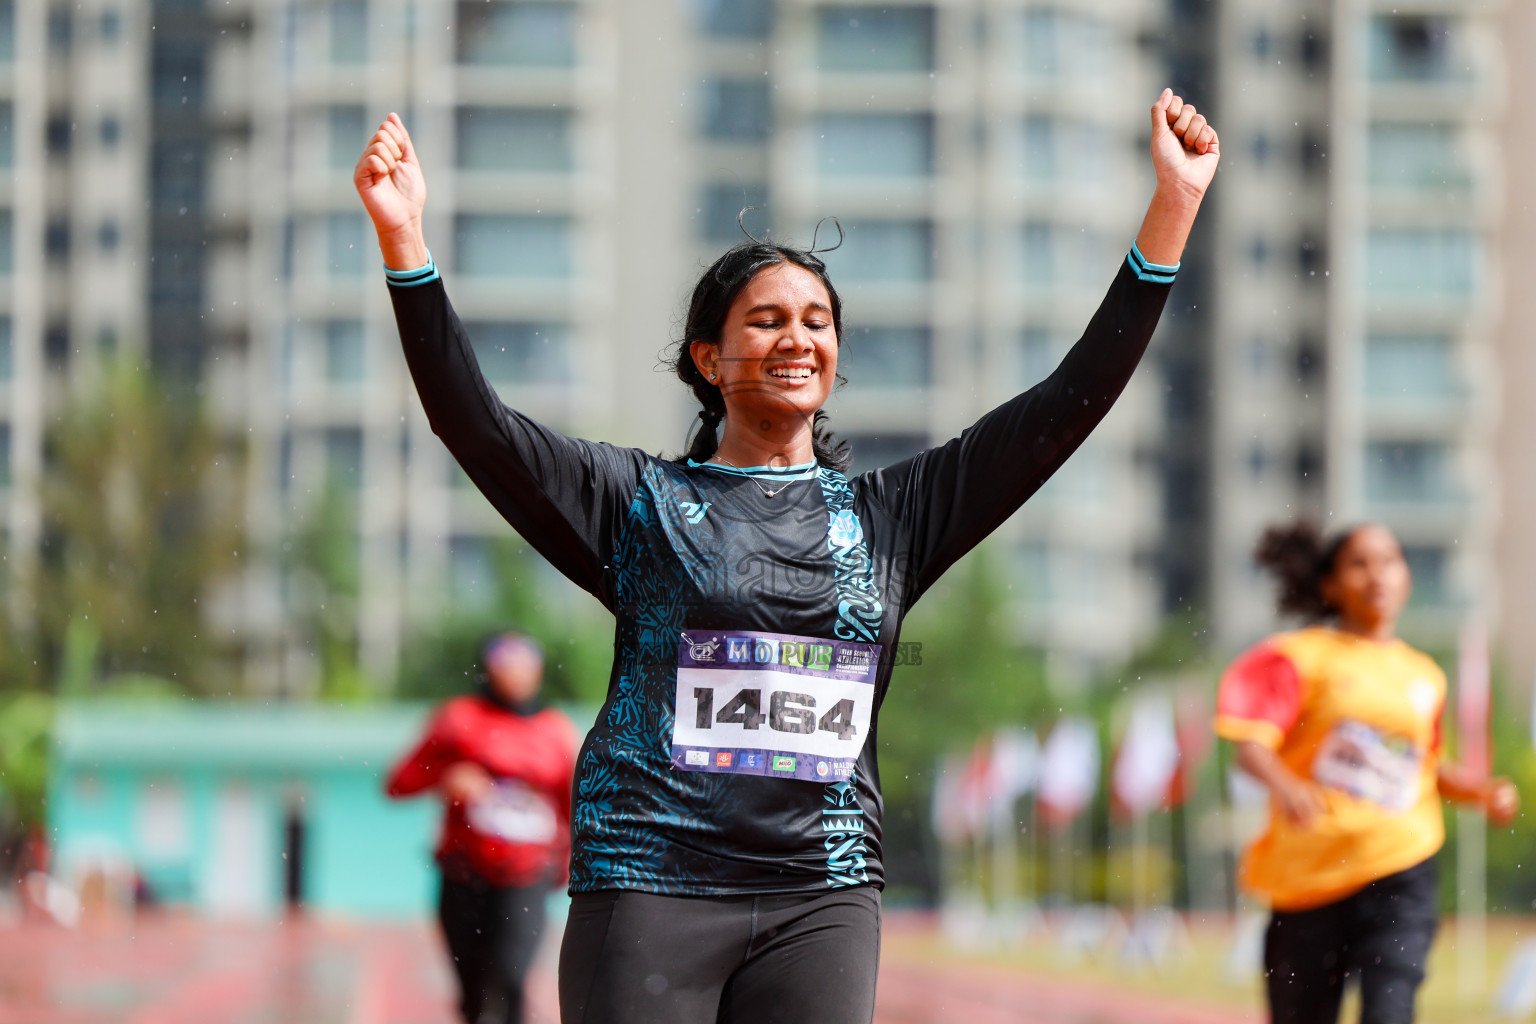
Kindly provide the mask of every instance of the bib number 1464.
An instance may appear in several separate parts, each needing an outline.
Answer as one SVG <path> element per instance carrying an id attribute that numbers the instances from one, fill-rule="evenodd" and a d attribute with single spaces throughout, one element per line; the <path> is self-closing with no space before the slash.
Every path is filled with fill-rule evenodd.
<path id="1" fill-rule="evenodd" d="M 753 731 L 766 723 L 769 729 L 782 733 L 808 735 L 820 731 L 832 733 L 845 742 L 857 738 L 857 728 L 854 722 L 854 700 L 840 699 L 819 714 L 815 697 L 809 694 L 776 689 L 768 694 L 767 714 L 763 714 L 762 689 L 742 688 L 716 711 L 714 688 L 694 687 L 693 693 L 696 703 L 695 726 L 701 730 L 711 729 L 715 724 L 734 725 Z"/>

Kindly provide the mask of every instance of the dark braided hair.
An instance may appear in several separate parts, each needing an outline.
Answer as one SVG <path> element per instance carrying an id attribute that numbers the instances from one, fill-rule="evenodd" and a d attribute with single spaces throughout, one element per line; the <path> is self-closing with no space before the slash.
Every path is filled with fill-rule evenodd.
<path id="1" fill-rule="evenodd" d="M 1275 576 L 1280 584 L 1277 605 L 1279 613 L 1297 615 L 1309 621 L 1323 621 L 1337 617 L 1339 610 L 1327 601 L 1322 592 L 1323 583 L 1332 575 L 1343 547 L 1361 526 L 1351 526 L 1327 537 L 1314 522 L 1303 519 L 1289 525 L 1268 527 L 1264 532 L 1254 552 L 1256 562 Z"/>
<path id="2" fill-rule="evenodd" d="M 718 428 L 727 413 L 722 390 L 699 370 L 690 351 L 694 340 L 719 344 L 728 313 L 738 294 L 762 271 L 776 265 L 790 263 L 814 273 L 828 292 L 836 339 L 841 346 L 843 331 L 841 300 L 828 275 L 824 262 L 809 250 L 767 242 L 751 241 L 736 245 L 716 260 L 700 278 L 692 294 L 681 340 L 677 343 L 672 361 L 675 372 L 703 406 L 698 416 L 699 422 L 689 438 L 687 452 L 676 461 L 705 462 L 715 454 L 719 444 Z M 848 442 L 837 439 L 827 425 L 827 415 L 819 409 L 814 415 L 812 426 L 813 452 L 818 463 L 843 473 L 852 465 Z"/>

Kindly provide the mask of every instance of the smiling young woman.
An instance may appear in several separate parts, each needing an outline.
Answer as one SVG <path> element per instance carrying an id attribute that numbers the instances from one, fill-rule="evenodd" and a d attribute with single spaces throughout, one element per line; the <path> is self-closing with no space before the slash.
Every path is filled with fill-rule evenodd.
<path id="1" fill-rule="evenodd" d="M 1270 637 L 1233 662 L 1220 682 L 1216 732 L 1235 745 L 1237 762 L 1271 791 L 1271 824 L 1243 857 L 1243 883 L 1273 907 L 1264 950 L 1267 992 L 1274 1024 L 1324 1024 L 1337 1020 L 1346 974 L 1358 973 L 1366 1024 L 1407 1024 L 1413 1019 L 1415 996 L 1435 930 L 1438 893 L 1434 855 L 1444 841 L 1441 796 L 1483 807 L 1495 822 L 1507 822 L 1518 809 L 1518 794 L 1509 780 L 1479 778 L 1441 759 L 1441 723 L 1446 693 L 1446 677 L 1434 661 L 1397 638 L 1397 623 L 1412 590 L 1409 569 L 1396 536 L 1381 524 L 1362 524 L 1327 538 L 1306 522 L 1267 530 L 1255 555 L 1280 581 L 1279 610 L 1309 620 L 1307 628 Z"/>
<path id="2" fill-rule="evenodd" d="M 673 368 L 703 406 L 686 455 L 674 461 L 561 435 L 506 407 L 484 380 L 420 231 L 427 188 L 409 134 L 393 114 L 370 140 L 353 179 L 377 230 L 405 356 L 432 427 L 499 513 L 556 567 L 603 602 L 616 616 L 614 664 L 607 699 L 578 759 L 572 812 L 571 909 L 561 954 L 560 999 L 566 1024 L 858 1023 L 873 1018 L 882 884 L 880 806 L 875 734 L 903 616 L 944 571 L 1017 510 L 1079 446 L 1120 395 L 1152 337 L 1191 227 L 1219 159 L 1219 140 L 1197 111 L 1166 89 L 1151 108 L 1151 155 L 1158 182 L 1138 234 L 1083 336 L 1049 378 L 985 415 L 958 438 L 895 465 L 847 478 L 848 452 L 828 432 L 821 411 L 837 377 L 842 305 L 821 259 L 805 249 L 753 242 L 728 250 L 701 277 L 693 293 Z"/>

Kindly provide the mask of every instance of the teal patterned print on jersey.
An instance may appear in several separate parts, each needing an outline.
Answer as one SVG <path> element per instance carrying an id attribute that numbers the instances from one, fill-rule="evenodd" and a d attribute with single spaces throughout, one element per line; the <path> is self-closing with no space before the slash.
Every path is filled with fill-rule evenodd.
<path id="1" fill-rule="evenodd" d="M 878 587 L 873 579 L 872 562 L 854 506 L 854 494 L 845 476 L 823 466 L 819 476 L 829 515 L 827 542 L 834 564 L 834 577 L 838 606 L 835 634 L 842 639 L 878 643 L 884 610 Z M 869 883 L 866 867 L 867 833 L 864 811 L 858 806 L 854 778 L 825 786 L 822 826 L 824 847 L 827 852 L 827 883 L 832 889 Z M 873 758 L 875 751 L 870 747 L 867 755 Z"/>
<path id="2" fill-rule="evenodd" d="M 878 643 L 884 611 L 878 588 L 873 579 L 872 563 L 859 520 L 853 508 L 854 494 L 846 478 L 840 473 L 822 466 L 819 476 L 829 515 L 827 542 L 834 564 L 834 578 L 838 602 L 836 634 L 839 639 Z"/>

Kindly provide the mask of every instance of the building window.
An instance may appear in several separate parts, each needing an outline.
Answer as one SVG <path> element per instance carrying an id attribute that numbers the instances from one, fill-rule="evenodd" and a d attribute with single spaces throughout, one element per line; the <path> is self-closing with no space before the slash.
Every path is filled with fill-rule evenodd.
<path id="1" fill-rule="evenodd" d="M 15 49 L 15 4 L 10 0 L 0 0 L 0 61 L 14 61 Z"/>
<path id="2" fill-rule="evenodd" d="M 14 166 L 14 105 L 9 102 L 0 103 L 0 167 L 8 168 Z"/>
<path id="3" fill-rule="evenodd" d="M 110 149 L 117 145 L 121 137 L 121 121 L 115 116 L 109 115 L 102 118 L 99 124 L 99 139 L 103 148 Z"/>
<path id="4" fill-rule="evenodd" d="M 13 215 L 11 210 L 0 210 L 0 275 L 10 275 L 13 270 Z"/>
<path id="5" fill-rule="evenodd" d="M 47 39 L 50 50 L 57 54 L 66 54 L 71 46 L 73 31 L 72 15 L 70 9 L 52 8 L 47 12 L 46 27 Z"/>
<path id="6" fill-rule="evenodd" d="M 357 320 L 334 320 L 325 325 L 326 379 L 332 386 L 345 387 L 361 384 L 366 376 L 366 350 L 363 324 Z"/>
<path id="7" fill-rule="evenodd" d="M 573 271 L 574 247 L 572 224 L 569 218 L 553 216 L 506 214 L 459 214 L 455 221 L 455 270 L 466 275 L 544 279 L 569 277 Z"/>
<path id="8" fill-rule="evenodd" d="M 354 166 L 371 135 L 365 107 L 359 104 L 344 104 L 330 107 L 327 116 L 327 126 L 329 158 L 328 165 L 333 169 L 348 169 Z"/>
<path id="9" fill-rule="evenodd" d="M 207 75 L 208 45 L 203 39 L 155 32 L 152 47 L 152 91 L 155 109 L 170 112 L 198 111 L 202 108 Z"/>
<path id="10" fill-rule="evenodd" d="M 1110 142 L 1108 134 L 1101 125 L 1076 119 L 1063 119 L 1039 115 L 1030 115 L 1023 120 L 1021 143 L 1021 171 L 1026 181 L 1044 184 L 1066 181 L 1078 184 L 1099 184 L 1108 177 Z"/>
<path id="11" fill-rule="evenodd" d="M 364 245 L 365 231 L 365 219 L 362 215 L 349 213 L 331 213 L 326 216 L 327 246 L 327 264 L 331 275 L 335 277 L 358 277 L 364 275 L 366 262 Z"/>
<path id="12" fill-rule="evenodd" d="M 1108 71 L 1109 33 L 1103 21 L 1068 11 L 1046 8 L 1036 8 L 1025 11 L 1020 22 L 1022 31 L 1022 67 L 1027 77 L 1043 80 L 1067 78 L 1099 78 Z"/>
<path id="13" fill-rule="evenodd" d="M 136 829 L 137 850 L 154 867 L 182 861 L 189 855 L 192 841 L 191 818 L 185 793 L 180 783 L 175 778 L 162 778 L 143 784 L 140 789 Z"/>
<path id="14" fill-rule="evenodd" d="M 1376 294 L 1431 298 L 1466 297 L 1472 292 L 1478 272 L 1480 243 L 1471 231 L 1457 229 L 1384 229 L 1370 230 L 1367 240 L 1367 290 Z"/>
<path id="15" fill-rule="evenodd" d="M 363 433 L 359 427 L 332 427 L 325 430 L 325 462 L 328 485 L 348 491 L 354 491 L 361 487 L 363 468 Z"/>
<path id="16" fill-rule="evenodd" d="M 835 6 L 822 9 L 819 18 L 819 62 L 822 70 L 836 72 L 927 72 L 934 68 L 934 8 L 927 6 L 884 8 L 857 6 Z"/>
<path id="17" fill-rule="evenodd" d="M 1251 50 L 1254 56 L 1262 63 L 1267 63 L 1272 56 L 1274 49 L 1274 37 L 1267 28 L 1262 26 L 1254 31 L 1251 40 Z"/>
<path id="18" fill-rule="evenodd" d="M 58 322 L 46 324 L 43 334 L 43 350 L 45 359 L 50 366 L 61 367 L 67 363 L 70 353 L 70 333 L 66 324 Z"/>
<path id="19" fill-rule="evenodd" d="M 467 106 L 457 110 L 456 165 L 463 170 L 505 172 L 569 172 L 573 165 L 571 111 L 561 110 Z"/>
<path id="20" fill-rule="evenodd" d="M 1299 42 L 1299 54 L 1302 67 L 1311 75 L 1325 71 L 1329 55 L 1329 42 L 1327 38 L 1310 31 L 1302 32 Z"/>
<path id="21" fill-rule="evenodd" d="M 458 7 L 457 56 L 460 63 L 475 65 L 541 67 L 568 67 L 575 63 L 576 39 L 575 9 L 571 5 L 562 3 L 514 2 L 507 0 L 460 0 Z"/>
<path id="22" fill-rule="evenodd" d="M 53 157 L 66 157 L 71 147 L 74 124 L 66 114 L 56 114 L 48 117 L 45 126 L 45 143 L 48 154 Z"/>
<path id="23" fill-rule="evenodd" d="M 9 487 L 11 480 L 11 458 L 10 447 L 11 429 L 9 423 L 0 422 L 0 487 Z"/>
<path id="24" fill-rule="evenodd" d="M 1057 285 L 1072 287 L 1096 287 L 1101 285 L 1113 271 L 1105 255 L 1105 245 L 1096 231 L 1086 228 L 1037 222 L 1024 224 L 1021 232 L 1022 268 L 1026 284 L 1033 287 Z"/>
<path id="25" fill-rule="evenodd" d="M 330 42 L 330 58 L 332 63 L 340 65 L 355 65 L 365 63 L 368 58 L 369 17 L 366 0 L 332 0 L 329 12 Z"/>
<path id="26" fill-rule="evenodd" d="M 487 543 L 483 538 L 458 536 L 450 538 L 449 548 L 451 599 L 457 607 L 486 611 L 494 604 L 499 591 L 493 559 Z"/>
<path id="27" fill-rule="evenodd" d="M 1367 443 L 1364 480 L 1365 495 L 1368 502 L 1396 503 L 1401 502 L 1434 502 L 1447 500 L 1451 495 L 1448 448 L 1444 443 L 1429 441 L 1379 441 Z"/>
<path id="28" fill-rule="evenodd" d="M 1451 337 L 1441 334 L 1373 334 L 1367 337 L 1365 347 L 1365 390 L 1368 397 L 1379 400 L 1426 399 L 1442 399 L 1454 396 L 1459 391 Z"/>
<path id="29" fill-rule="evenodd" d="M 1443 80 L 1466 75 L 1468 62 L 1458 59 L 1455 32 L 1450 19 L 1440 16 L 1385 14 L 1372 17 L 1369 35 L 1369 66 L 1372 77 L 1379 80 L 1420 81 Z"/>
<path id="30" fill-rule="evenodd" d="M 821 173 L 833 177 L 914 177 L 931 175 L 933 168 L 933 118 L 929 115 L 888 114 L 826 114 L 817 119 L 818 167 Z"/>
<path id="31" fill-rule="evenodd" d="M 162 209 L 173 210 L 184 207 L 189 210 L 201 207 L 205 153 L 201 143 L 189 140 L 172 138 L 155 140 L 151 155 L 151 194 L 154 204 Z"/>
<path id="32" fill-rule="evenodd" d="M 835 280 L 846 280 L 858 282 L 901 283 L 925 281 L 931 278 L 933 261 L 931 224 L 926 221 L 904 221 L 859 221 L 845 225 L 846 238 L 842 247 L 827 254 L 826 259 Z"/>
<path id="33" fill-rule="evenodd" d="M 1458 141 L 1457 134 L 1449 125 L 1429 123 L 1376 123 L 1370 127 L 1367 164 L 1369 184 L 1374 187 L 1399 188 L 1416 188 L 1463 191 L 1471 186 L 1471 177 L 1464 158 L 1466 147 Z"/>
<path id="34" fill-rule="evenodd" d="M 853 434 L 846 436 L 853 459 L 852 475 L 891 465 L 914 456 L 929 446 L 926 434 L 899 431 Z"/>
<path id="35" fill-rule="evenodd" d="M 848 379 L 850 388 L 923 388 L 931 382 L 931 331 L 925 327 L 893 326 L 859 327 L 847 332 L 839 348 L 837 371 Z"/>
<path id="36" fill-rule="evenodd" d="M 12 379 L 14 372 L 14 359 L 12 333 L 12 319 L 8 316 L 0 317 L 0 382 L 7 382 Z"/>
<path id="37" fill-rule="evenodd" d="M 115 220 L 108 219 L 103 221 L 98 227 L 97 233 L 99 247 L 105 252 L 113 252 L 117 249 L 120 239 L 120 228 Z"/>
<path id="38" fill-rule="evenodd" d="M 1441 546 L 1403 545 L 1403 553 L 1412 578 L 1411 606 L 1425 608 L 1442 607 L 1450 602 L 1447 551 Z"/>
<path id="39" fill-rule="evenodd" d="M 1032 325 L 1024 328 L 1019 345 L 1019 371 L 1017 384 L 1020 389 L 1029 388 L 1042 381 L 1054 371 L 1062 358 L 1064 346 L 1053 332 L 1042 326 Z"/>
<path id="40" fill-rule="evenodd" d="M 766 237 L 769 197 L 767 186 L 760 183 L 721 182 L 706 186 L 698 212 L 700 237 L 712 243 L 731 244 L 747 240 L 741 228 L 743 223 L 758 237 Z M 743 209 L 753 208 L 742 217 Z"/>
<path id="41" fill-rule="evenodd" d="M 762 39 L 771 34 L 773 24 L 774 0 L 700 0 L 700 24 L 708 34 L 725 38 L 748 39 Z"/>
<path id="42" fill-rule="evenodd" d="M 711 139 L 730 142 L 760 142 L 767 139 L 772 126 L 772 107 L 770 90 L 766 80 L 717 78 L 705 82 L 703 91 L 704 135 Z"/>
<path id="43" fill-rule="evenodd" d="M 494 384 L 519 384 L 563 383 L 569 379 L 568 360 L 570 333 L 567 325 L 559 323 L 482 321 L 466 324 L 466 330 L 470 337 L 483 374 Z"/>
<path id="44" fill-rule="evenodd" d="M 1085 445 L 1041 487 L 1038 499 L 1052 504 L 1067 505 L 1083 510 L 1102 505 L 1109 493 L 1111 474 L 1105 450 L 1091 441 Z"/>
<path id="45" fill-rule="evenodd" d="M 52 260 L 62 261 L 68 258 L 71 246 L 71 232 L 69 220 L 64 217 L 53 217 L 46 222 L 44 233 L 44 245 L 46 256 Z"/>
<path id="46" fill-rule="evenodd" d="M 98 33 L 100 40 L 104 43 L 116 43 L 122 36 L 122 15 L 116 10 L 106 10 L 101 13 L 98 24 Z"/>

